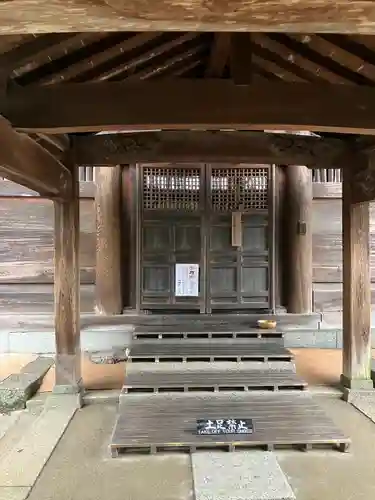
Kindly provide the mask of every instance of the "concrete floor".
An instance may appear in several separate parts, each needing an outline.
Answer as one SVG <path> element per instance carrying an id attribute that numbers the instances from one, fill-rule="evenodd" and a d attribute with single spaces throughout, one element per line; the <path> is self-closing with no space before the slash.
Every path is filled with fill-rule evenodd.
<path id="1" fill-rule="evenodd" d="M 107 448 L 116 418 L 116 406 L 109 404 L 96 404 L 84 408 L 76 413 L 29 494 L 28 498 L 32 500 L 151 500 L 194 500 L 191 458 L 185 455 L 132 456 L 118 459 L 110 458 Z M 375 424 L 353 407 L 332 394 L 316 396 L 317 401 L 342 430 L 352 438 L 353 445 L 349 454 L 332 451 L 315 451 L 304 453 L 293 451 L 276 452 L 276 457 L 298 500 L 375 500 Z M 341 351 L 322 349 L 295 349 L 297 372 L 312 386 L 334 386 L 338 383 L 341 370 Z M 106 366 L 94 365 L 85 359 L 83 363 L 83 375 L 86 388 L 95 389 L 107 389 L 120 388 L 123 380 L 125 368 L 123 364 Z M 0 378 L 18 371 L 23 365 L 32 360 L 30 356 L 7 355 L 1 358 Z M 0 500 L 20 500 L 25 498 L 20 480 L 16 488 L 1 489 Z M 42 392 L 50 392 L 54 383 L 54 369 L 48 373 L 42 387 Z M 0 444 L 0 459 L 2 455 L 2 438 Z M 48 432 L 53 431 L 48 423 Z"/>
<path id="2" fill-rule="evenodd" d="M 132 456 L 124 458 L 114 459 L 109 458 L 107 447 L 113 427 L 117 408 L 113 405 L 96 404 L 85 408 L 77 412 L 47 464 L 43 470 L 29 496 L 29 500 L 148 500 L 193 500 L 193 483 L 190 457 L 185 455 Z M 306 453 L 295 451 L 276 452 L 278 461 L 298 500 L 371 500 L 375 498 L 375 424 L 349 404 L 342 401 L 333 395 L 316 396 L 317 401 L 338 425 L 351 436 L 353 443 L 350 453 L 345 454 L 335 451 L 313 451 Z"/>

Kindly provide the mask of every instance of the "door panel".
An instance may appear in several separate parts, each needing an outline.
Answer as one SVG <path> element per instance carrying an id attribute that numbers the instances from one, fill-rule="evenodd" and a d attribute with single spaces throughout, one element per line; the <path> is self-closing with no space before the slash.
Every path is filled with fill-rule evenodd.
<path id="1" fill-rule="evenodd" d="M 210 166 L 208 174 L 210 191 L 208 199 L 209 224 L 210 228 L 207 252 L 208 298 L 207 307 L 208 311 L 218 309 L 257 309 L 261 310 L 270 308 L 270 251 L 269 236 L 270 232 L 269 219 L 269 188 L 270 168 L 266 166 L 253 167 L 240 165 L 225 167 Z M 241 241 L 240 246 L 233 246 L 232 239 L 232 212 L 241 212 Z"/>
<path id="2" fill-rule="evenodd" d="M 203 248 L 202 243 L 202 222 L 200 184 L 201 171 L 199 167 L 172 167 L 146 166 L 141 169 L 140 187 L 141 191 L 141 204 L 139 230 L 139 256 L 140 262 L 139 269 L 140 279 L 139 308 L 144 309 L 195 309 L 200 312 L 204 306 L 203 301 L 202 286 L 200 282 L 198 296 L 176 296 L 176 264 L 198 264 L 200 268 L 199 278 L 202 283 Z"/>
<path id="3" fill-rule="evenodd" d="M 165 166 L 144 166 L 141 170 L 140 182 L 139 251 L 139 307 L 145 309 L 165 309 L 176 310 L 189 309 L 205 312 L 223 310 L 262 310 L 271 308 L 271 285 L 272 215 L 269 204 L 270 167 L 266 166 L 191 165 Z M 199 264 L 199 296 L 176 296 L 176 264 Z M 232 212 L 241 212 L 241 246 L 232 246 Z"/>

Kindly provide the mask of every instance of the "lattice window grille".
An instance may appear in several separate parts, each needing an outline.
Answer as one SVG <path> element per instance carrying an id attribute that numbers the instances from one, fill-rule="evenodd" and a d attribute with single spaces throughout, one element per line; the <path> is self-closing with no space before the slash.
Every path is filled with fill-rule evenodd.
<path id="1" fill-rule="evenodd" d="M 194 211 L 199 210 L 200 204 L 201 181 L 199 168 L 168 168 L 146 167 L 143 170 L 143 208 L 149 210 L 163 210 Z"/>
<path id="2" fill-rule="evenodd" d="M 312 178 L 313 182 L 322 183 L 341 183 L 342 181 L 342 170 L 340 169 L 313 169 L 312 174 Z"/>
<path id="3" fill-rule="evenodd" d="M 244 211 L 249 210 L 263 210 L 268 208 L 268 190 L 269 168 L 265 167 L 251 168 L 244 167 L 242 168 L 213 168 L 211 175 L 211 206 L 214 211 L 226 212 L 230 212 L 238 210 Z"/>

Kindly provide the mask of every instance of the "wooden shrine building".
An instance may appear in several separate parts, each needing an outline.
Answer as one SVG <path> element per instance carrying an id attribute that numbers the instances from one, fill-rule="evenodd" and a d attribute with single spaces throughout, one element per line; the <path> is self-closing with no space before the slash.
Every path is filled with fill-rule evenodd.
<path id="1" fill-rule="evenodd" d="M 224 6 L 214 1 L 211 8 L 189 0 L 179 5 L 170 0 L 127 4 L 118 0 L 103 2 L 76 2 L 14 0 L 0 5 L 0 60 L 2 69 L 0 174 L 54 202 L 54 279 L 57 386 L 80 386 L 80 265 L 79 166 L 96 166 L 96 250 L 95 293 L 96 313 L 120 316 L 126 308 L 134 313 L 195 314 L 311 314 L 315 309 L 313 282 L 316 277 L 313 262 L 312 219 L 313 188 L 312 171 L 339 171 L 342 178 L 342 222 L 343 262 L 333 262 L 329 267 L 335 281 L 343 283 L 343 385 L 348 388 L 372 388 L 370 365 L 371 358 L 370 201 L 375 199 L 374 135 L 375 125 L 375 11 L 369 2 L 342 0 L 339 8 L 326 1 L 300 0 L 291 9 L 266 2 L 246 5 L 233 1 Z M 199 282 L 196 292 L 177 294 L 176 274 L 180 264 L 190 264 Z M 325 223 L 330 228 L 331 214 L 327 211 Z"/>

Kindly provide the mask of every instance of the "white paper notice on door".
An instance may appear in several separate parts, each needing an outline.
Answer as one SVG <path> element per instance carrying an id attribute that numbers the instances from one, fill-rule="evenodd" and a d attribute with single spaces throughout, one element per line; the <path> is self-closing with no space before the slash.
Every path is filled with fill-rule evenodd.
<path id="1" fill-rule="evenodd" d="M 175 296 L 182 297 L 198 297 L 199 293 L 199 264 L 175 264 Z"/>

